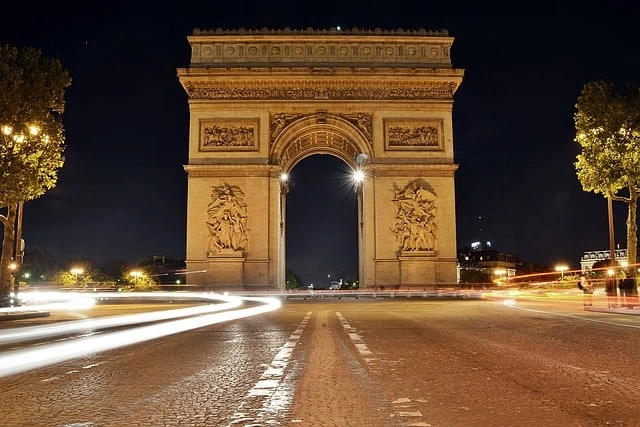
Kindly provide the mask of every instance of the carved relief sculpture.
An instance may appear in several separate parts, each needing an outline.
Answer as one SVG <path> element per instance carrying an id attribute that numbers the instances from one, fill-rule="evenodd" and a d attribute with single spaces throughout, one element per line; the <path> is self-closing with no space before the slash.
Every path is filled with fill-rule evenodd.
<path id="1" fill-rule="evenodd" d="M 434 194 L 427 190 L 415 181 L 403 189 L 395 188 L 393 200 L 396 205 L 395 225 L 391 230 L 395 236 L 401 251 L 411 252 L 434 251 L 437 234 L 437 208 L 435 202 L 436 198 Z"/>
<path id="2" fill-rule="evenodd" d="M 257 120 L 239 120 L 210 120 L 201 122 L 200 147 L 201 151 L 257 150 L 258 123 Z"/>
<path id="3" fill-rule="evenodd" d="M 339 116 L 349 121 L 358 127 L 364 134 L 367 138 L 370 143 L 372 141 L 373 127 L 371 114 L 358 112 L 359 113 L 341 114 Z"/>
<path id="4" fill-rule="evenodd" d="M 220 253 L 224 250 L 239 251 L 247 250 L 248 237 L 249 231 L 247 228 L 247 206 L 244 200 L 245 195 L 238 186 L 230 186 L 226 184 L 222 186 L 214 187 L 211 194 L 211 201 L 208 206 L 207 213 L 208 213 L 207 224 L 209 233 L 208 256 L 214 256 Z"/>
<path id="5" fill-rule="evenodd" d="M 302 114 L 277 113 L 272 116 L 271 123 L 271 140 L 274 141 L 275 139 L 282 131 L 287 125 L 300 118 L 305 116 Z"/>
<path id="6" fill-rule="evenodd" d="M 442 125 L 441 121 L 434 120 L 430 121 L 417 121 L 413 120 L 401 121 L 385 121 L 385 145 L 387 150 L 435 150 L 442 149 Z"/>

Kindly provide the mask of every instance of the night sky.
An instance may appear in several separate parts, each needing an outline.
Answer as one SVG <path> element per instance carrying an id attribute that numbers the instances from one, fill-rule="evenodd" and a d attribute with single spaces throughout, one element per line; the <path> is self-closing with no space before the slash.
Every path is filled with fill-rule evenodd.
<path id="1" fill-rule="evenodd" d="M 194 28 L 319 28 L 447 29 L 456 38 L 452 50 L 453 66 L 467 70 L 454 102 L 454 135 L 455 161 L 460 165 L 456 177 L 458 247 L 479 239 L 491 240 L 496 249 L 519 254 L 521 260 L 551 265 L 562 260 L 577 269 L 582 251 L 608 248 L 606 201 L 602 196 L 583 192 L 572 166 L 579 149 L 574 140 L 573 109 L 584 82 L 603 79 L 621 85 L 640 76 L 637 11 L 633 1 L 583 1 L 564 7 L 552 2 L 502 3 L 451 1 L 327 1 L 315 2 L 287 1 L 223 2 L 113 2 L 77 7 L 54 2 L 10 2 L 1 8 L 0 43 L 40 48 L 45 55 L 59 58 L 72 77 L 64 120 L 67 139 L 66 160 L 56 188 L 37 200 L 25 204 L 24 235 L 28 249 L 45 248 L 63 260 L 88 259 L 99 265 L 111 260 L 135 261 L 151 255 L 185 256 L 186 224 L 186 172 L 188 140 L 188 100 L 176 76 L 176 68 L 188 67 L 190 54 L 187 38 Z M 308 283 L 326 280 L 327 274 L 353 277 L 357 274 L 356 207 L 352 191 L 340 180 L 346 166 L 330 156 L 313 156 L 299 163 L 292 172 L 293 187 L 288 200 L 288 265 Z M 614 205 L 616 242 L 626 247 L 626 204 Z"/>

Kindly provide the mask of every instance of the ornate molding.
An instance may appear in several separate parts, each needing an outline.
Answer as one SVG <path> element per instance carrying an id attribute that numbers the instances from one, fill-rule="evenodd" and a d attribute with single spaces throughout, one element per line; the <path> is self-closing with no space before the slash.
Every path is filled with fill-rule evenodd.
<path id="1" fill-rule="evenodd" d="M 332 27 L 328 29 L 315 29 L 311 27 L 304 29 L 292 29 L 288 26 L 283 29 L 271 29 L 264 27 L 260 29 L 247 29 L 243 28 L 235 29 L 224 29 L 219 27 L 215 29 L 204 29 L 196 28 L 192 31 L 194 36 L 215 35 L 223 36 L 244 35 L 342 35 L 389 36 L 439 36 L 446 37 L 450 35 L 447 29 L 439 30 L 427 30 L 422 28 L 417 30 L 404 29 L 400 28 L 396 30 L 382 30 L 381 28 L 369 29 L 364 29 L 356 27 L 349 29 L 340 29 L 340 27 Z"/>
<path id="2" fill-rule="evenodd" d="M 310 151 L 318 152 L 323 151 L 340 154 L 340 157 L 348 161 L 355 159 L 359 152 L 356 146 L 346 138 L 336 133 L 320 130 L 305 133 L 305 134 L 288 144 L 280 156 L 280 165 L 287 165 L 294 161 L 299 157 Z"/>
<path id="3" fill-rule="evenodd" d="M 288 113 L 277 113 L 272 115 L 271 120 L 271 142 L 275 141 L 285 128 L 294 122 L 305 117 L 315 116 L 317 125 L 326 123 L 328 117 L 339 117 L 347 121 L 357 127 L 363 134 L 369 143 L 372 143 L 373 126 L 372 121 L 372 114 L 361 112 L 351 113 L 329 114 L 327 111 L 321 110 L 310 114 Z"/>
<path id="4" fill-rule="evenodd" d="M 227 184 L 220 186 L 212 187 L 211 200 L 207 208 L 207 219 L 206 224 L 209 232 L 208 245 L 208 257 L 214 257 L 217 255 L 226 255 L 241 252 L 247 249 L 249 230 L 247 227 L 247 205 L 244 200 L 246 196 L 238 186 L 231 186 Z"/>
<path id="5" fill-rule="evenodd" d="M 199 151 L 254 151 L 258 150 L 259 132 L 259 119 L 209 119 L 200 121 L 200 136 Z"/>
<path id="6" fill-rule="evenodd" d="M 294 84 L 284 85 L 278 85 L 261 82 L 251 82 L 251 87 L 241 86 L 229 86 L 212 82 L 200 84 L 193 82 L 184 82 L 184 86 L 190 99 L 231 100 L 451 100 L 458 85 L 458 82 L 433 82 L 420 83 L 414 82 L 396 82 L 388 86 L 376 84 L 363 84 L 356 87 L 346 84 L 342 85 L 338 82 L 329 86 L 326 82 L 305 82 L 305 88 Z"/>
<path id="7" fill-rule="evenodd" d="M 438 233 L 436 197 L 433 193 L 425 188 L 426 184 L 421 180 L 415 180 L 403 188 L 393 188 L 394 196 L 392 200 L 396 206 L 394 226 L 391 230 L 395 236 L 400 250 L 403 256 L 411 255 L 412 253 L 429 255 L 433 253 Z"/>
<path id="8" fill-rule="evenodd" d="M 444 150 L 443 122 L 441 119 L 429 120 L 421 120 L 411 119 L 403 120 L 392 119 L 384 121 L 385 145 L 385 150 L 407 151 Z"/>

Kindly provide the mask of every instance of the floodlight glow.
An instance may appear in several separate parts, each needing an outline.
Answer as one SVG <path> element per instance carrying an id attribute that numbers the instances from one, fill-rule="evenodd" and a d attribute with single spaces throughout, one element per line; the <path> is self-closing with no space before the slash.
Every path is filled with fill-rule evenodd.
<path id="1" fill-rule="evenodd" d="M 361 170 L 356 170 L 355 172 L 354 170 L 353 177 L 354 181 L 358 182 L 359 183 L 363 181 L 365 177 L 364 174 L 365 173 Z"/>
<path id="2" fill-rule="evenodd" d="M 280 180 L 284 182 L 286 182 L 288 180 L 288 176 L 289 177 L 287 173 L 282 173 L 280 176 Z"/>
<path id="3" fill-rule="evenodd" d="M 2 132 L 6 135 L 8 136 L 9 135 L 12 133 L 12 128 L 10 126 L 4 125 L 2 128 Z"/>
<path id="4" fill-rule="evenodd" d="M 73 274 L 78 275 L 85 273 L 83 272 L 85 271 L 81 268 L 73 268 L 69 271 Z"/>
<path id="5" fill-rule="evenodd" d="M 36 126 L 32 126 L 34 125 L 30 126 L 29 127 L 29 131 L 31 135 L 36 136 L 39 132 L 39 128 Z"/>

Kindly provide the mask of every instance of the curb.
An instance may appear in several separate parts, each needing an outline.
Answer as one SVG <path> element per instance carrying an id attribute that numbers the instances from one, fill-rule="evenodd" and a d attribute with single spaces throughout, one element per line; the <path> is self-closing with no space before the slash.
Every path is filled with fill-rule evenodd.
<path id="1" fill-rule="evenodd" d="M 583 307 L 585 311 L 597 312 L 610 313 L 618 314 L 635 315 L 640 315 L 640 310 L 636 309 L 620 308 L 595 307 L 592 306 Z"/>
<path id="2" fill-rule="evenodd" d="M 50 317 L 50 312 L 42 311 L 34 311 L 32 312 L 26 312 L 4 313 L 0 313 L 0 321 L 4 321 L 19 320 L 35 318 Z"/>

